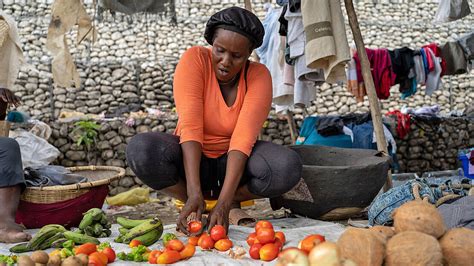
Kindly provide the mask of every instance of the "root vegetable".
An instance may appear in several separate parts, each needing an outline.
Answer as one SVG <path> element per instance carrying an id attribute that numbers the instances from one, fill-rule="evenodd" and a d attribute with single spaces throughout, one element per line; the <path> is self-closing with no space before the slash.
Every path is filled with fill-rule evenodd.
<path id="1" fill-rule="evenodd" d="M 382 234 L 367 229 L 353 228 L 349 228 L 340 237 L 337 242 L 339 249 L 341 258 L 351 260 L 360 266 L 367 265 L 382 265 L 385 251 L 385 246 L 386 240 Z"/>
<path id="2" fill-rule="evenodd" d="M 62 261 L 62 260 L 59 254 L 53 254 L 49 256 L 49 260 L 47 264 L 49 266 L 60 266 Z"/>
<path id="3" fill-rule="evenodd" d="M 280 252 L 278 256 L 278 260 L 276 266 L 309 266 L 309 262 L 306 253 L 297 248 L 292 247 L 284 249 L 282 252 Z"/>
<path id="4" fill-rule="evenodd" d="M 46 252 L 42 251 L 36 251 L 32 253 L 30 257 L 35 263 L 42 264 L 47 264 L 49 260 L 49 256 Z"/>
<path id="5" fill-rule="evenodd" d="M 406 231 L 397 234 L 388 241 L 386 250 L 385 263 L 386 266 L 399 265 L 423 265 L 442 266 L 442 251 L 437 239 L 430 235 L 415 231 Z"/>
<path id="6" fill-rule="evenodd" d="M 80 255 L 76 255 L 76 257 L 82 264 L 83 265 L 88 265 L 88 260 L 89 262 L 88 255 L 84 254 L 78 254 Z"/>
<path id="7" fill-rule="evenodd" d="M 17 262 L 19 266 L 35 266 L 35 262 L 28 256 L 27 255 L 23 255 L 19 257 L 18 258 Z"/>
<path id="8" fill-rule="evenodd" d="M 62 262 L 61 266 L 83 266 L 82 262 L 77 257 L 73 256 L 67 258 Z"/>
<path id="9" fill-rule="evenodd" d="M 457 265 L 467 265 L 474 266 L 474 230 L 466 228 L 455 228 L 450 230 L 441 238 L 440 243 L 442 251 L 444 258 L 444 265 L 452 266 Z"/>
<path id="10" fill-rule="evenodd" d="M 327 241 L 315 246 L 310 252 L 308 256 L 308 261 L 309 259 L 310 266 L 341 266 L 341 261 L 339 255 L 338 246 L 332 242 Z"/>
<path id="11" fill-rule="evenodd" d="M 439 238 L 445 233 L 446 229 L 443 219 L 440 214 L 434 206 L 428 203 L 424 202 L 420 200 L 415 200 L 404 204 L 400 208 L 396 209 L 393 215 L 394 221 L 394 225 L 396 233 L 407 231 L 416 231 L 428 234 L 434 236 L 435 238 Z"/>
<path id="12" fill-rule="evenodd" d="M 371 231 L 378 233 L 387 241 L 392 237 L 395 235 L 395 231 L 393 227 L 383 226 L 376 225 L 368 229 Z"/>

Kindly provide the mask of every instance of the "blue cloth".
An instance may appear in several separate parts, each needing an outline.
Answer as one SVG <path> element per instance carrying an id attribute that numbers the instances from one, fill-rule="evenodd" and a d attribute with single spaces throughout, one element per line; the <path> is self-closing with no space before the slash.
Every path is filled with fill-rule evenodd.
<path id="1" fill-rule="evenodd" d="M 296 142 L 297 145 L 318 145 L 335 147 L 346 148 L 352 148 L 352 141 L 350 136 L 343 134 L 326 137 L 324 137 L 317 132 L 316 125 L 319 117 L 306 117 L 303 122 L 300 132 L 300 134 Z"/>
<path id="2" fill-rule="evenodd" d="M 263 42 L 261 46 L 255 50 L 260 59 L 260 62 L 268 67 L 269 65 L 269 59 L 277 55 L 277 51 L 279 48 L 274 45 L 273 38 L 277 37 L 280 38 L 280 36 L 273 36 L 272 34 L 279 31 L 274 28 L 278 27 L 279 29 L 279 24 L 278 20 L 280 15 L 281 9 L 275 9 L 270 7 L 262 23 L 264 27 L 265 31 L 265 36 L 264 34 Z"/>
<path id="3" fill-rule="evenodd" d="M 424 68 L 425 72 L 425 76 L 427 77 L 429 73 L 429 67 L 427 59 L 427 56 L 424 50 L 425 49 L 420 49 L 420 51 L 423 61 Z"/>
<path id="4" fill-rule="evenodd" d="M 288 4 L 288 0 L 276 0 L 276 2 L 279 6 L 283 6 L 287 4 Z"/>
<path id="5" fill-rule="evenodd" d="M 411 84 L 410 88 L 406 90 L 401 93 L 401 99 L 404 99 L 412 95 L 416 94 L 417 88 L 417 83 L 416 78 L 412 78 L 411 80 Z"/>

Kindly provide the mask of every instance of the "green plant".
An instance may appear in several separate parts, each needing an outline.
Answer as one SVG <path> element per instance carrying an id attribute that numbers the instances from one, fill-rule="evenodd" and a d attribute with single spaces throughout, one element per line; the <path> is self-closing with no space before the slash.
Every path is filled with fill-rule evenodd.
<path id="1" fill-rule="evenodd" d="M 77 140 L 76 145 L 80 146 L 84 145 L 87 151 L 91 151 L 91 145 L 95 143 L 98 133 L 98 129 L 101 127 L 95 121 L 85 120 L 81 121 L 79 121 L 74 124 L 75 126 L 74 130 L 71 132 L 75 133 L 77 132 L 80 134 Z"/>

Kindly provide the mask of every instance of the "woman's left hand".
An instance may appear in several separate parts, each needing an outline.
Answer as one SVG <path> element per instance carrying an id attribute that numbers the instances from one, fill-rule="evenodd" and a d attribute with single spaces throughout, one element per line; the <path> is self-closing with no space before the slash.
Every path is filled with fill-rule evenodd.
<path id="1" fill-rule="evenodd" d="M 216 225 L 222 225 L 226 230 L 226 232 L 228 232 L 229 222 L 229 213 L 231 209 L 232 205 L 232 202 L 222 201 L 218 201 L 216 205 L 210 213 L 208 219 L 208 231 L 210 234 L 210 230 Z"/>

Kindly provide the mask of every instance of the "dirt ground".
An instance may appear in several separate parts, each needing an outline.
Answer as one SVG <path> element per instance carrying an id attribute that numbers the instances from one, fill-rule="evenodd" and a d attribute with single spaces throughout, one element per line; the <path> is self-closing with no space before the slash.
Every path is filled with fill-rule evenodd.
<path id="1" fill-rule="evenodd" d="M 140 219 L 149 218 L 157 216 L 161 219 L 164 225 L 176 223 L 177 218 L 179 214 L 179 210 L 175 205 L 173 199 L 164 195 L 158 194 L 151 194 L 152 202 L 140 204 L 135 206 L 109 206 L 106 212 L 109 218 L 114 222 L 118 216 L 134 219 Z M 251 216 L 257 219 L 271 219 L 289 217 L 290 213 L 284 209 L 273 211 L 271 207 L 268 199 L 260 199 L 253 201 L 256 203 L 252 206 L 242 208 Z"/>

